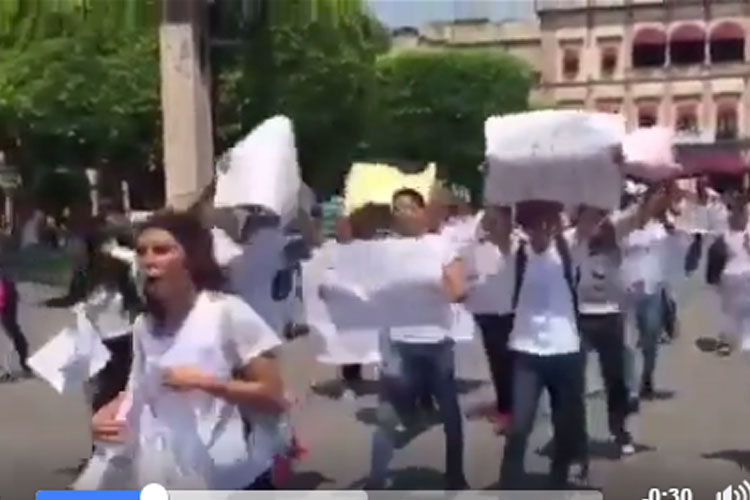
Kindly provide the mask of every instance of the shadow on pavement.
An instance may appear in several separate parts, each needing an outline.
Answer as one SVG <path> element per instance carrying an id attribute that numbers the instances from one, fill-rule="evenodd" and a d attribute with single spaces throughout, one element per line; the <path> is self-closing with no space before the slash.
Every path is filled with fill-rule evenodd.
<path id="1" fill-rule="evenodd" d="M 645 399 L 646 402 L 651 401 L 667 401 L 675 398 L 677 392 L 670 390 L 655 390 L 653 394 L 649 398 Z"/>
<path id="2" fill-rule="evenodd" d="M 410 425 L 406 426 L 404 430 L 397 432 L 395 440 L 395 445 L 397 449 L 405 447 L 415 438 L 441 422 L 439 413 L 437 411 L 428 413 L 420 412 L 414 415 L 414 420 Z M 362 423 L 369 426 L 374 426 L 378 425 L 377 408 L 372 407 L 359 409 L 356 413 L 356 419 Z"/>
<path id="3" fill-rule="evenodd" d="M 389 490 L 442 490 L 444 487 L 443 473 L 435 469 L 426 467 L 408 467 L 390 472 L 392 481 Z M 347 489 L 362 489 L 367 482 L 367 478 L 362 478 L 351 484 Z"/>
<path id="4" fill-rule="evenodd" d="M 745 471 L 750 470 L 750 450 L 722 450 L 722 451 L 701 455 L 702 458 L 713 460 L 723 460 L 731 462 L 737 465 Z"/>
<path id="5" fill-rule="evenodd" d="M 334 480 L 318 472 L 310 471 L 311 472 L 293 473 L 288 483 L 284 485 L 284 489 L 297 490 L 313 490 L 317 489 L 324 484 L 334 484 Z"/>
<path id="6" fill-rule="evenodd" d="M 618 460 L 622 459 L 618 445 L 613 440 L 599 439 L 591 439 L 588 443 L 588 451 L 590 459 L 597 459 Z M 536 451 L 537 455 L 548 458 L 552 458 L 554 444 L 552 439 Z M 636 454 L 647 452 L 655 451 L 657 448 L 642 444 L 634 444 Z"/>
<path id="7" fill-rule="evenodd" d="M 695 342 L 696 347 L 702 352 L 709 353 L 716 352 L 718 348 L 719 344 L 718 340 L 716 338 L 706 337 L 699 337 Z"/>
<path id="8" fill-rule="evenodd" d="M 539 472 L 526 472 L 523 483 L 518 490 L 522 491 L 537 490 L 543 490 L 547 489 L 549 482 L 549 478 L 548 474 Z M 484 490 L 501 490 L 502 488 L 499 481 L 482 488 Z"/>

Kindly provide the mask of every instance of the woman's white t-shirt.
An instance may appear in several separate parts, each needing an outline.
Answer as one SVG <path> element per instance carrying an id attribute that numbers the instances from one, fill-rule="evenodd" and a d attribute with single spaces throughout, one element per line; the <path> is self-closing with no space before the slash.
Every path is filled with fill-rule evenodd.
<path id="1" fill-rule="evenodd" d="M 280 339 L 252 308 L 239 298 L 221 293 L 203 292 L 177 332 L 171 335 L 159 335 L 151 321 L 145 316 L 138 317 L 134 329 L 134 360 L 129 388 L 132 392 L 133 404 L 128 417 L 128 424 L 137 441 L 130 445 L 135 445 L 137 460 L 137 488 L 149 482 L 156 482 L 169 488 L 242 489 L 269 468 L 277 450 L 266 449 L 268 441 L 253 439 L 254 430 L 247 437 L 240 407 L 202 391 L 177 391 L 162 385 L 163 370 L 168 367 L 191 366 L 226 380 L 231 379 L 235 370 L 267 351 L 281 344 Z"/>

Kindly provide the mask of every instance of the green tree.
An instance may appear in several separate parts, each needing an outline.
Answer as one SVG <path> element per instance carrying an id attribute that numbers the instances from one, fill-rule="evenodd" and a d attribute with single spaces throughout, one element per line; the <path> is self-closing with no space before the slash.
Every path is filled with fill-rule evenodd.
<path id="1" fill-rule="evenodd" d="M 234 32 L 245 38 L 240 57 L 231 62 L 225 61 L 220 73 L 217 116 L 220 145 L 227 146 L 262 120 L 278 113 L 287 115 L 294 121 L 303 176 L 318 192 L 328 192 L 340 186 L 344 173 L 353 159 L 370 117 L 375 80 L 374 64 L 376 55 L 388 48 L 388 36 L 360 0 L 272 0 L 264 2 L 255 2 L 254 24 L 236 27 Z M 224 14 L 230 19 L 238 17 Z"/>
<path id="2" fill-rule="evenodd" d="M 452 181 L 477 190 L 480 183 L 480 175 L 477 168 L 484 156 L 483 124 L 488 116 L 526 110 L 532 79 L 530 69 L 521 61 L 508 55 L 485 51 L 408 51 L 382 56 L 377 60 L 377 100 L 366 147 L 362 150 L 371 156 L 396 158 L 424 162 L 435 161 L 438 165 L 441 175 Z"/>
<path id="3" fill-rule="evenodd" d="M 93 166 L 144 167 L 158 153 L 160 138 L 159 83 L 157 24 L 158 18 L 158 0 L 7 0 L 0 3 L 0 146 L 14 163 L 22 167 L 26 177 L 35 177 L 39 167 L 67 166 L 80 168 Z"/>

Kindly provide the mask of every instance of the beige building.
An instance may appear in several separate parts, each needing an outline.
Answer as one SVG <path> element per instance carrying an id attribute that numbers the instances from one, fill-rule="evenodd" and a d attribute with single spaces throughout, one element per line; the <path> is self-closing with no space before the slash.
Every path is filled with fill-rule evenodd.
<path id="1" fill-rule="evenodd" d="M 710 142 L 750 137 L 750 36 L 750 0 L 535 0 L 537 16 L 533 21 L 492 22 L 485 20 L 465 20 L 433 23 L 419 29 L 403 28 L 394 31 L 394 49 L 486 48 L 504 50 L 525 60 L 534 68 L 538 80 L 532 99 L 567 108 L 578 108 L 624 113 L 629 126 L 660 124 L 674 127 L 687 142 Z"/>

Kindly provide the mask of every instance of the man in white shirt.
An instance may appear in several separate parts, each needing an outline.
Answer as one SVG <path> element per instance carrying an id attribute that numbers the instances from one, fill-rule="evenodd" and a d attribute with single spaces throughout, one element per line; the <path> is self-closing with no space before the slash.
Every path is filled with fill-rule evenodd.
<path id="1" fill-rule="evenodd" d="M 538 401 L 544 388 L 550 393 L 555 446 L 550 474 L 551 486 L 556 489 L 566 486 L 569 469 L 573 461 L 586 459 L 586 441 L 584 394 L 584 363 L 578 329 L 578 285 L 580 277 L 579 262 L 594 229 L 602 220 L 596 221 L 586 230 L 580 227 L 564 233 L 561 218 L 562 204 L 546 201 L 530 201 L 517 204 L 517 220 L 527 235 L 528 241 L 523 243 L 516 254 L 515 287 L 512 302 L 515 316 L 508 347 L 514 353 L 513 370 L 513 393 L 511 422 L 506 441 L 500 481 L 502 489 L 517 489 L 524 479 L 524 459 L 528 437 L 533 427 Z M 617 237 L 622 237 L 662 206 L 664 195 L 651 197 L 647 203 L 621 215 L 613 223 Z"/>
<path id="2" fill-rule="evenodd" d="M 514 323 L 509 340 L 509 348 L 514 354 L 512 415 L 502 462 L 500 484 L 502 489 L 519 489 L 525 480 L 524 461 L 528 438 L 533 428 L 538 402 L 544 388 L 550 393 L 554 433 L 555 449 L 550 472 L 550 486 L 555 489 L 566 487 L 570 465 L 580 454 L 580 448 L 585 441 L 584 394 L 583 361 L 577 327 L 577 299 L 570 266 L 570 249 L 561 235 L 561 204 L 544 201 L 531 201 L 518 204 L 517 219 L 528 236 L 528 242 L 518 252 L 518 258 L 525 259 L 523 275 L 516 274 L 515 280 L 517 284 L 513 298 L 515 313 Z"/>
<path id="3" fill-rule="evenodd" d="M 512 397 L 512 355 L 508 348 L 508 339 L 513 326 L 513 315 L 512 298 L 515 269 L 515 254 L 519 243 L 517 235 L 513 233 L 512 207 L 488 206 L 484 212 L 481 221 L 481 233 L 467 251 L 464 260 L 470 285 L 465 304 L 472 313 L 481 332 L 484 347 L 496 396 L 495 411 L 490 414 L 490 420 L 494 422 L 498 433 L 504 433 L 510 420 Z"/>
<path id="4" fill-rule="evenodd" d="M 378 412 L 378 425 L 373 440 L 371 471 L 369 485 L 371 489 L 383 488 L 386 484 L 387 469 L 395 448 L 396 431 L 399 421 L 408 422 L 414 416 L 416 402 L 427 388 L 437 401 L 446 438 L 446 456 L 445 489 L 452 490 L 465 489 L 467 485 L 463 468 L 463 438 L 462 417 L 458 401 L 458 391 L 455 376 L 455 365 L 454 342 L 450 337 L 450 330 L 432 326 L 392 327 L 384 349 L 392 349 L 399 362 L 399 370 L 389 375 L 388 383 L 382 386 L 381 402 Z M 460 260 L 441 236 L 426 234 L 429 227 L 424 198 L 417 192 L 410 189 L 402 189 L 393 196 L 394 231 L 402 236 L 428 240 L 432 251 L 424 257 L 441 259 L 443 270 L 442 288 L 446 296 L 446 302 L 458 301 L 464 295 L 463 270 Z"/>

